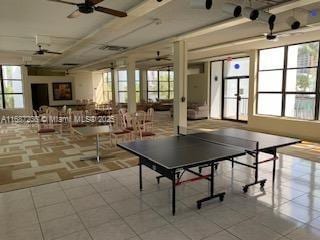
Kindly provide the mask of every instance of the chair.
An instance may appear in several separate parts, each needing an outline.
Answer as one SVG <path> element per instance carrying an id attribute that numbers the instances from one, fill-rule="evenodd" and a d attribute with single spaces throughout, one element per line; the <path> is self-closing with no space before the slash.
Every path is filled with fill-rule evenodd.
<path id="1" fill-rule="evenodd" d="M 60 113 L 58 109 L 53 107 L 48 107 L 46 111 L 46 114 L 48 118 L 49 123 L 51 124 L 53 128 L 58 127 L 61 134 L 62 132 L 62 123 L 60 121 Z"/>
<path id="2" fill-rule="evenodd" d="M 48 108 L 48 106 L 44 105 L 43 105 L 39 107 L 39 113 L 41 114 L 46 113 L 46 112 Z"/>
<path id="3" fill-rule="evenodd" d="M 84 112 L 82 111 L 69 111 L 69 125 L 71 134 L 74 136 L 75 130 L 75 128 L 84 127 L 87 125 L 83 123 L 84 116 Z"/>
<path id="4" fill-rule="evenodd" d="M 113 115 L 114 124 L 113 126 L 113 130 L 110 136 L 110 140 L 111 146 L 113 146 L 113 142 L 112 139 L 115 139 L 115 147 L 121 137 L 121 139 L 124 141 L 126 139 L 130 140 L 131 131 L 125 129 L 123 125 L 123 123 L 122 116 L 118 114 L 119 115 Z"/>
<path id="5" fill-rule="evenodd" d="M 154 110 L 153 108 L 149 108 L 147 111 L 145 125 L 147 126 L 145 127 L 150 126 L 150 130 L 153 130 L 154 114 Z"/>
<path id="6" fill-rule="evenodd" d="M 135 113 L 135 117 L 138 122 L 139 122 L 140 126 L 143 130 L 146 130 L 146 112 L 144 111 L 138 111 Z"/>
<path id="7" fill-rule="evenodd" d="M 125 108 L 120 108 L 118 112 L 120 115 L 125 115 L 123 114 L 127 113 L 127 109 Z"/>
<path id="8" fill-rule="evenodd" d="M 133 128 L 133 132 L 132 130 L 131 134 L 134 140 L 138 138 L 141 140 L 143 140 L 143 138 L 149 137 L 153 138 L 157 135 L 156 134 L 150 131 L 146 131 L 140 124 L 139 120 L 136 118 L 134 118 L 132 122 Z"/>
<path id="9" fill-rule="evenodd" d="M 132 124 L 133 118 L 131 114 L 127 113 L 125 113 L 122 117 L 123 125 L 125 129 L 129 131 L 133 131 L 133 127 Z"/>
<path id="10" fill-rule="evenodd" d="M 53 135 L 55 136 L 54 141 L 55 145 L 57 141 L 55 134 L 56 131 L 55 130 L 52 121 L 50 121 L 47 117 L 46 122 L 41 122 L 41 119 L 39 118 L 37 118 L 37 122 L 38 128 L 37 126 L 37 131 L 39 138 L 40 149 L 41 147 L 42 149 L 42 136 L 45 135 Z"/>

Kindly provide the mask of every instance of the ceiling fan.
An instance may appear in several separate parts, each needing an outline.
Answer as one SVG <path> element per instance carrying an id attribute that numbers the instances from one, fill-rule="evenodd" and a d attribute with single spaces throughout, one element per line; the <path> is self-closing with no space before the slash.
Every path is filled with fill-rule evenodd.
<path id="1" fill-rule="evenodd" d="M 99 6 L 95 6 L 98 4 L 104 1 L 105 0 L 86 0 L 82 3 L 76 3 L 60 0 L 48 0 L 48 1 L 77 6 L 78 9 L 71 13 L 71 14 L 66 17 L 71 18 L 75 18 L 81 15 L 82 14 L 89 14 L 94 12 L 95 11 L 101 12 L 103 13 L 112 15 L 118 17 L 126 17 L 128 13 L 112 9 Z"/>
<path id="2" fill-rule="evenodd" d="M 36 55 L 40 55 L 51 54 L 60 55 L 63 53 L 47 50 L 49 49 L 43 49 L 41 45 L 38 45 L 38 50 L 33 54 Z"/>
<path id="3" fill-rule="evenodd" d="M 160 61 L 164 60 L 167 61 L 171 61 L 171 59 L 168 59 L 170 58 L 164 56 L 160 56 L 160 51 L 157 51 L 157 54 L 155 59 L 156 61 Z"/>

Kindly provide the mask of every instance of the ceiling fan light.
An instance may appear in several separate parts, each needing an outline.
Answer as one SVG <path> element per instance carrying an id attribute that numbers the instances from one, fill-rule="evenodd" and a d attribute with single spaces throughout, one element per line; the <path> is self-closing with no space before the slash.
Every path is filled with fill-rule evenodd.
<path id="1" fill-rule="evenodd" d="M 269 13 L 262 10 L 259 13 L 258 20 L 263 21 L 261 22 L 265 22 L 269 24 L 274 24 L 276 20 L 276 15 L 272 14 Z"/>
<path id="2" fill-rule="evenodd" d="M 294 30 L 295 30 L 300 28 L 301 24 L 302 23 L 295 18 L 291 16 L 291 18 L 290 16 L 287 20 L 287 23 L 293 31 Z"/>
<path id="3" fill-rule="evenodd" d="M 231 14 L 234 16 L 232 17 L 237 17 L 241 16 L 242 11 L 242 7 L 240 5 L 236 5 L 231 3 L 227 3 L 223 4 L 223 11 L 229 14 Z"/>
<path id="4" fill-rule="evenodd" d="M 190 0 L 190 4 L 191 8 L 200 9 L 205 9 L 210 10 L 212 8 L 214 0 Z"/>
<path id="5" fill-rule="evenodd" d="M 242 15 L 247 18 L 251 19 L 253 21 L 258 19 L 259 15 L 259 10 L 248 7 L 244 7 L 246 8 L 243 8 Z"/>

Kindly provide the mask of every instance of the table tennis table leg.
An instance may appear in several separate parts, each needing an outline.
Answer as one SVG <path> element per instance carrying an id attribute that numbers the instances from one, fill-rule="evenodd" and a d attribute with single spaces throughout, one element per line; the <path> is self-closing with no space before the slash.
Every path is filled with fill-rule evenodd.
<path id="1" fill-rule="evenodd" d="M 99 164 L 100 160 L 100 151 L 99 153 L 100 143 L 99 134 L 97 134 L 96 137 L 96 149 L 97 161 Z"/>
<path id="2" fill-rule="evenodd" d="M 221 202 L 224 200 L 225 192 L 220 193 L 216 194 L 214 194 L 214 180 L 215 164 L 212 162 L 210 166 L 211 171 L 210 174 L 210 196 L 207 197 L 199 200 L 197 202 L 197 208 L 200 209 L 202 205 L 202 203 L 213 199 L 218 197 Z"/>
<path id="3" fill-rule="evenodd" d="M 176 174 L 175 170 L 173 170 L 172 175 L 172 213 L 173 217 L 175 215 L 176 201 L 176 195 L 175 197 L 176 193 Z"/>
<path id="4" fill-rule="evenodd" d="M 263 189 L 265 184 L 267 180 L 267 179 L 258 180 L 259 178 L 258 171 L 259 173 L 259 151 L 257 150 L 254 154 L 255 160 L 254 167 L 253 167 L 255 170 L 255 181 L 252 183 L 248 184 L 244 186 L 243 187 L 243 192 L 246 193 L 247 193 L 250 186 L 253 186 L 257 184 L 260 184 L 261 189 Z M 259 149 L 258 146 L 257 149 Z"/>
<path id="5" fill-rule="evenodd" d="M 273 177 L 272 181 L 273 179 L 273 185 L 275 181 L 276 170 L 276 167 L 277 153 L 276 149 L 274 149 L 273 154 Z"/>
<path id="6" fill-rule="evenodd" d="M 142 160 L 140 156 L 139 161 L 139 183 L 140 191 L 144 190 L 143 189 L 142 174 Z"/>

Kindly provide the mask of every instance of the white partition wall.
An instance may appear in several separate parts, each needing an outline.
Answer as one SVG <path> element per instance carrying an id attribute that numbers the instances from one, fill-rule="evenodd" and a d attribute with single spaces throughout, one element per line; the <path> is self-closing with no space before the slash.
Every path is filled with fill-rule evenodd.
<path id="1" fill-rule="evenodd" d="M 222 111 L 221 106 L 222 108 L 222 88 L 223 68 L 223 61 L 214 61 L 216 62 L 211 62 L 211 79 L 210 100 L 210 117 L 216 119 L 221 119 L 221 115 Z"/>

